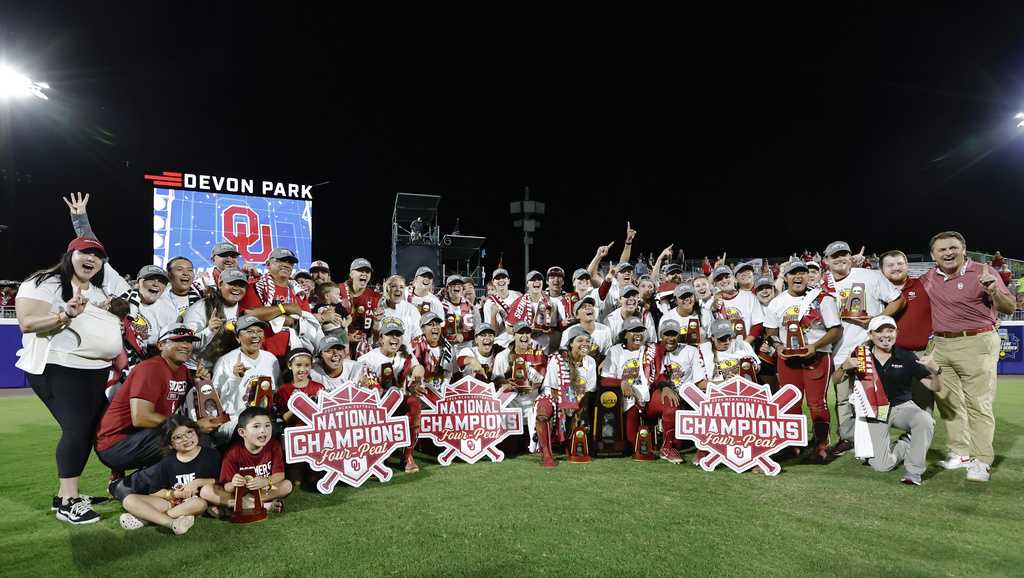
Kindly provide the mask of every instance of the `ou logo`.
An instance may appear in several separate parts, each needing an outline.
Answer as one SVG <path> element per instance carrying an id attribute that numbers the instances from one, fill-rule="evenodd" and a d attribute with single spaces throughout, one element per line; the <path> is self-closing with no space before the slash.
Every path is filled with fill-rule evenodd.
<path id="1" fill-rule="evenodd" d="M 239 254 L 247 261 L 254 262 L 265 262 L 268 258 L 273 249 L 272 240 L 272 227 L 268 224 L 261 224 L 259 215 L 248 206 L 231 205 L 222 212 L 222 228 L 224 238 L 238 247 Z M 258 245 L 260 250 L 255 250 Z"/>

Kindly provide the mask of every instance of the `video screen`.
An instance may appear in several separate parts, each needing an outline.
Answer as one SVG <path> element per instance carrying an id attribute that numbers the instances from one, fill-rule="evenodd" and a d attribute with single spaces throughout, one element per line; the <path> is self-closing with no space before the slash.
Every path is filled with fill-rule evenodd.
<path id="1" fill-rule="evenodd" d="M 180 189 L 154 188 L 154 253 L 153 264 L 164 267 L 169 259 L 182 255 L 191 260 L 196 270 L 204 270 L 212 267 L 211 250 L 216 243 L 226 241 L 235 243 L 244 263 L 262 269 L 272 249 L 287 248 L 294 252 L 300 261 L 296 269 L 308 269 L 311 261 L 312 217 L 312 201 L 306 200 L 214 193 Z"/>

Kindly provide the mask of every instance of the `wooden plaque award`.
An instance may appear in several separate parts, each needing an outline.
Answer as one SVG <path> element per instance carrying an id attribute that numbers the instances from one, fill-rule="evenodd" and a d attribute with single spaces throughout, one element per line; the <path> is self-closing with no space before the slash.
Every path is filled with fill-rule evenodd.
<path id="1" fill-rule="evenodd" d="M 379 387 L 385 390 L 391 387 L 397 387 L 397 382 L 392 362 L 388 362 L 381 365 L 379 380 Z"/>
<path id="2" fill-rule="evenodd" d="M 745 357 L 740 360 L 738 373 L 740 377 L 747 379 L 755 383 L 758 383 L 754 360 L 751 358 Z"/>
<path id="3" fill-rule="evenodd" d="M 262 521 L 267 518 L 267 512 L 263 503 L 260 490 L 251 490 L 243 486 L 235 489 L 234 504 L 234 509 L 230 519 L 232 523 L 245 524 Z M 252 495 L 252 506 L 247 509 L 245 496 Z M 251 480 L 253 476 L 246 476 L 246 482 Z"/>
<path id="4" fill-rule="evenodd" d="M 650 427 L 645 423 L 641 423 L 637 435 L 634 446 L 634 452 L 631 458 L 636 461 L 652 461 L 657 459 L 653 449 L 654 444 L 653 437 Z"/>
<path id="5" fill-rule="evenodd" d="M 736 317 L 729 320 L 733 330 L 737 339 L 745 339 L 747 335 L 746 327 L 745 322 L 741 317 Z"/>
<path id="6" fill-rule="evenodd" d="M 683 336 L 683 343 L 696 346 L 700 344 L 700 323 L 698 319 L 689 319 L 686 330 Z"/>
<path id="7" fill-rule="evenodd" d="M 807 354 L 809 350 L 806 344 L 806 339 L 798 318 L 794 317 L 788 317 L 784 320 L 785 336 L 782 352 L 784 356 L 801 356 Z"/>
<path id="8" fill-rule="evenodd" d="M 210 418 L 215 418 L 218 423 L 226 423 L 230 419 L 224 410 L 216 390 L 209 379 L 197 381 L 195 386 L 196 390 L 196 415 L 197 419 Z"/>
<path id="9" fill-rule="evenodd" d="M 846 298 L 843 303 L 843 307 L 840 315 L 841 319 L 859 319 L 857 320 L 867 319 L 869 316 L 866 310 L 865 283 L 853 283 Z"/>
<path id="10" fill-rule="evenodd" d="M 461 333 L 456 315 L 452 314 L 446 314 L 443 332 L 444 337 L 450 341 L 454 339 L 457 335 Z"/>
<path id="11" fill-rule="evenodd" d="M 550 306 L 543 302 L 538 305 L 536 314 L 535 314 L 533 322 L 533 329 L 546 330 L 551 329 L 551 319 Z"/>
<path id="12" fill-rule="evenodd" d="M 257 376 L 250 379 L 247 396 L 250 406 L 259 407 L 263 407 L 269 410 L 272 406 L 273 402 L 273 395 L 272 378 L 268 376 Z"/>
<path id="13" fill-rule="evenodd" d="M 511 380 L 518 393 L 527 393 L 531 391 L 532 387 L 529 381 L 529 376 L 528 365 L 525 357 L 518 355 L 513 351 L 509 351 L 509 360 L 511 371 Z"/>
<path id="14" fill-rule="evenodd" d="M 582 425 L 577 425 L 572 431 L 568 443 L 568 461 L 571 463 L 585 463 L 593 461 L 589 451 L 589 443 L 587 434 Z"/>

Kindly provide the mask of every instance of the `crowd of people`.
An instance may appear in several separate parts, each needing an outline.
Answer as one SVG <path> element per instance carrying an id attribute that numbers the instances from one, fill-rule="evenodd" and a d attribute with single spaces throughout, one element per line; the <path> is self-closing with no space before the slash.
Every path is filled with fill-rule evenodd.
<path id="1" fill-rule="evenodd" d="M 286 402 L 298 391 L 312 397 L 352 381 L 363 387 L 400 390 L 415 440 L 422 395 L 470 375 L 512 393 L 528 428 L 505 442 L 508 453 L 537 454 L 541 466 L 555 467 L 571 431 L 589 427 L 599 389 L 613 387 L 622 398 L 622 442 L 631 450 L 644 423 L 660 434 L 659 458 L 674 464 L 700 460 L 704 451 L 674 438 L 674 415 L 688 383 L 703 389 L 739 375 L 773 387 L 794 383 L 805 398 L 814 436 L 808 446 L 780 456 L 824 465 L 851 451 L 880 472 L 904 465 L 903 484 L 920 486 L 934 429 L 933 405 L 947 429 L 947 457 L 938 464 L 946 470 L 966 469 L 967 480 L 988 481 L 993 457 L 998 314 L 1014 311 L 1015 299 L 993 267 L 967 259 L 965 237 L 954 231 L 939 232 L 928 243 L 935 266 L 919 278 L 909 278 L 906 254 L 894 249 L 878 255 L 877 269 L 864 268 L 865 256 L 843 241 L 831 242 L 821 253 L 781 263 L 776 275 L 766 263 L 726 263 L 724 256 L 698 275 L 684 274 L 668 246 L 641 276 L 630 257 L 637 231 L 629 227 L 616 259 L 604 268 L 616 243 L 598 247 L 588 265 L 570 270 L 555 266 L 525 273 L 519 286 L 505 267 L 492 270 L 484 289 L 456 274 L 440 280 L 429 266 L 420 267 L 411 280 L 392 274 L 374 288 L 374 265 L 356 257 L 341 277 L 325 261 L 314 261 L 309 271 L 296 271 L 298 258 L 290 249 L 274 248 L 265 264 L 242 264 L 237 248 L 225 241 L 211 248 L 212 268 L 199 273 L 185 256 L 140 268 L 134 286 L 115 270 L 87 221 L 88 195 L 66 197 L 76 234 L 58 264 L 33 274 L 17 289 L 16 310 L 25 341 L 17 364 L 63 430 L 56 451 L 59 488 L 51 506 L 59 520 L 80 525 L 100 519 L 91 506 L 106 498 L 81 494 L 78 480 L 92 451 L 111 471 L 109 494 L 122 502 L 121 525 L 129 530 L 153 523 L 183 534 L 203 512 L 219 518 L 235 507 L 235 489 L 257 491 L 271 510 L 280 511 L 293 488 L 316 481 L 315 471 L 285 463 L 279 439 L 284 428 L 297 423 Z M 873 367 L 878 386 L 862 404 L 865 363 Z M 412 446 L 399 457 L 407 474 L 419 471 Z M 826 404 L 828 388 L 835 387 L 836 406 Z M 829 429 L 834 411 L 839 425 L 835 434 Z M 429 455 L 432 444 L 420 442 L 419 449 Z M 892 428 L 904 434 L 892 443 Z"/>

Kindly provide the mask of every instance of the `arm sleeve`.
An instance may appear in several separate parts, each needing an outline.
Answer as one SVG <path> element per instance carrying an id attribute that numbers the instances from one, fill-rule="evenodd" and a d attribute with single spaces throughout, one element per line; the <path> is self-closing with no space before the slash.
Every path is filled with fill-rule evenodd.
<path id="1" fill-rule="evenodd" d="M 769 306 L 764 308 L 763 315 L 763 327 L 766 329 L 779 329 L 781 320 L 776 310 L 770 302 Z"/>
<path id="2" fill-rule="evenodd" d="M 272 474 L 284 473 L 285 469 L 284 459 L 282 446 L 277 439 L 273 439 L 271 451 L 272 459 L 272 465 L 271 470 Z"/>
<path id="3" fill-rule="evenodd" d="M 96 237 L 91 227 L 90 221 L 87 212 L 80 215 L 71 215 L 71 220 L 77 237 L 96 239 Z"/>
<path id="4" fill-rule="evenodd" d="M 232 446 L 232 448 L 228 450 L 221 464 L 220 471 L 219 482 L 223 484 L 231 480 L 238 470 L 234 458 L 232 450 L 235 446 Z"/>
<path id="5" fill-rule="evenodd" d="M 830 329 L 837 326 L 840 326 L 841 322 L 839 315 L 838 307 L 835 298 L 830 295 L 823 297 L 820 307 L 820 309 L 822 316 L 822 321 L 826 328 Z"/>

